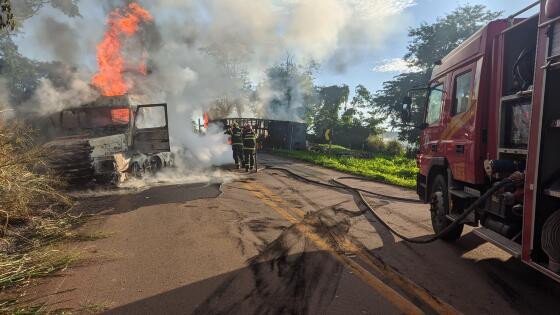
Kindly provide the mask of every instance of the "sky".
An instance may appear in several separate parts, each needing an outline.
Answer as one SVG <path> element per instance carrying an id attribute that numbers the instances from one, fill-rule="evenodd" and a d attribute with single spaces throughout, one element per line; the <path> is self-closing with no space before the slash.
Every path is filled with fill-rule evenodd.
<path id="1" fill-rule="evenodd" d="M 406 17 L 399 34 L 392 37 L 381 50 L 374 55 L 371 55 L 360 63 L 348 69 L 347 72 L 340 74 L 322 70 L 317 74 L 317 83 L 320 85 L 332 85 L 344 83 L 348 85 L 352 88 L 359 84 L 366 86 L 370 91 L 376 91 L 382 88 L 383 82 L 389 80 L 403 71 L 403 63 L 397 61 L 406 54 L 406 49 L 408 41 L 407 32 L 409 28 L 417 26 L 424 22 L 430 23 L 452 11 L 458 6 L 468 4 L 483 4 L 493 11 L 504 11 L 503 17 L 506 17 L 535 2 L 534 0 L 488 0 L 484 1 L 478 0 L 416 0 L 416 5 L 406 9 L 402 14 Z"/>
<path id="2" fill-rule="evenodd" d="M 424 22 L 430 23 L 450 12 L 457 7 L 468 3 L 473 4 L 484 4 L 491 10 L 504 12 L 504 17 L 534 2 L 534 0 L 398 0 L 412 3 L 404 8 L 396 15 L 399 20 L 398 25 L 389 37 L 374 44 L 379 46 L 356 62 L 346 68 L 344 72 L 338 73 L 328 66 L 322 66 L 316 74 L 316 85 L 336 85 L 347 84 L 353 90 L 356 85 L 361 84 L 372 91 L 379 90 L 384 82 L 404 71 L 404 64 L 400 58 L 405 54 L 408 41 L 407 32 L 411 27 L 415 27 Z M 24 25 L 23 32 L 17 37 L 16 42 L 23 54 L 32 58 L 42 60 L 49 60 L 48 56 L 34 45 L 36 41 L 41 39 L 31 25 Z M 103 19 L 104 11 L 97 1 L 83 0 L 82 14 L 83 18 L 78 24 L 99 24 L 99 20 Z M 95 55 L 95 41 L 89 41 L 92 45 L 85 50 L 93 53 L 85 59 L 87 66 L 91 68 L 96 68 Z M 101 38 L 104 29 L 100 27 L 95 37 Z M 54 14 L 47 7 L 42 14 Z M 176 0 L 157 0 L 172 2 Z M 303 2 L 312 0 L 303 0 Z M 30 20 L 39 20 L 35 18 Z"/>

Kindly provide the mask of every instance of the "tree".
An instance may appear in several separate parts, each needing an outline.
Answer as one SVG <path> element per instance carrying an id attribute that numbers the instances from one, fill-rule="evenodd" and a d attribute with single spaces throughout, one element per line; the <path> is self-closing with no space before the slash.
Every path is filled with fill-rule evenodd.
<path id="1" fill-rule="evenodd" d="M 422 69 L 416 72 L 401 74 L 383 84 L 382 90 L 378 91 L 373 99 L 374 105 L 389 118 L 393 127 L 400 128 L 399 138 L 413 144 L 418 144 L 419 138 L 419 129 L 402 125 L 400 114 L 400 104 L 403 98 L 411 88 L 425 86 L 430 79 L 434 63 L 441 59 L 488 22 L 499 17 L 503 12 L 491 12 L 483 5 L 465 5 L 459 7 L 443 18 L 438 18 L 436 22 L 432 24 L 423 23 L 417 28 L 410 29 L 409 34 L 410 40 L 407 54 L 403 57 L 410 65 Z M 413 113 L 413 118 L 420 119 L 423 111 L 417 107 Z"/>
<path id="2" fill-rule="evenodd" d="M 11 4 L 9 0 L 0 0 L 0 14 L 1 12 L 0 19 L 0 30 L 3 30 L 8 29 L 14 31 L 16 26 L 14 16 L 12 12 Z"/>
<path id="3" fill-rule="evenodd" d="M 355 89 L 355 94 L 351 102 L 352 108 L 356 109 L 357 117 L 358 120 L 365 123 L 365 125 L 369 130 L 371 135 L 379 135 L 383 134 L 386 130 L 382 126 L 385 120 L 384 116 L 380 114 L 380 110 L 376 106 L 374 101 L 374 97 L 370 91 L 366 87 L 362 85 L 358 85 Z M 362 111 L 369 109 L 367 119 Z"/>
<path id="4" fill-rule="evenodd" d="M 243 62 L 238 58 L 226 51 L 221 50 L 215 45 L 207 47 L 203 50 L 216 61 L 220 72 L 220 76 L 224 79 L 226 83 L 219 86 L 220 90 L 216 90 L 219 96 L 210 106 L 209 115 L 214 119 L 225 118 L 236 113 L 239 118 L 245 110 L 245 106 L 249 104 L 254 92 L 248 73 L 244 66 Z"/>
<path id="5" fill-rule="evenodd" d="M 435 62 L 442 59 L 444 57 L 487 23 L 499 17 L 503 12 L 491 12 L 483 5 L 466 5 L 459 7 L 443 18 L 438 18 L 436 22 L 432 24 L 423 23 L 417 28 L 412 29 L 408 32 L 411 40 L 407 48 L 408 52 L 403 59 L 416 66 L 426 70 L 432 69 Z"/>
<path id="6" fill-rule="evenodd" d="M 263 117 L 271 119 L 292 120 L 304 120 L 309 123 L 312 123 L 311 119 L 314 107 L 317 98 L 314 87 L 313 79 L 313 72 L 316 68 L 316 64 L 312 63 L 308 65 L 297 65 L 289 55 L 284 63 L 277 64 L 267 69 L 265 78 L 259 85 L 256 90 L 255 99 L 263 105 L 263 111 L 257 114 Z"/>
<path id="7" fill-rule="evenodd" d="M 16 1 L 12 1 L 12 8 L 16 19 L 21 25 L 21 21 L 25 20 L 32 17 L 38 13 L 44 6 L 49 5 L 54 8 L 59 10 L 65 14 L 70 17 L 75 17 L 80 16 L 79 7 L 79 0 L 18 0 Z"/>
<path id="8" fill-rule="evenodd" d="M 30 97 L 38 86 L 41 78 L 58 75 L 54 71 L 56 63 L 52 63 L 38 62 L 25 57 L 19 53 L 17 45 L 13 42 L 12 37 L 13 34 L 5 30 L 0 33 L 0 76 L 9 78 L 8 83 L 8 88 L 10 92 L 10 99 L 16 104 L 24 101 Z M 42 8 L 46 5 L 49 5 L 72 17 L 79 16 L 78 0 L 19 0 L 17 1 L 12 1 L 12 9 L 16 20 L 18 21 L 15 32 L 19 32 L 17 26 L 21 25 L 23 21 L 34 16 Z"/>
<path id="9" fill-rule="evenodd" d="M 337 126 L 339 122 L 339 114 L 342 104 L 346 104 L 348 102 L 349 94 L 349 87 L 346 85 L 339 86 L 333 85 L 334 86 L 321 87 L 317 88 L 317 93 L 319 98 L 318 109 L 314 115 L 313 124 L 314 133 L 319 136 L 324 134 L 327 129 L 331 129 Z"/>

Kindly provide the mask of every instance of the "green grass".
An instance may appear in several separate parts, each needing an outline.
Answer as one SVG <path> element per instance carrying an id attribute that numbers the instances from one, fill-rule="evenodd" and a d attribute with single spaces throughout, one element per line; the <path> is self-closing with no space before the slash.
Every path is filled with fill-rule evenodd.
<path id="1" fill-rule="evenodd" d="M 340 157 L 329 156 L 325 154 L 306 151 L 294 151 L 278 150 L 274 153 L 287 157 L 301 160 L 329 168 L 348 173 L 365 177 L 371 179 L 408 188 L 414 188 L 416 185 L 416 175 L 418 171 L 415 160 L 404 157 L 400 157 L 380 156 L 368 159 L 364 158 Z"/>
<path id="2" fill-rule="evenodd" d="M 332 144 L 334 145 L 324 144 L 318 144 L 316 145 L 326 150 L 330 149 L 332 150 L 347 151 L 351 151 L 351 150 L 345 147 L 338 145 Z"/>

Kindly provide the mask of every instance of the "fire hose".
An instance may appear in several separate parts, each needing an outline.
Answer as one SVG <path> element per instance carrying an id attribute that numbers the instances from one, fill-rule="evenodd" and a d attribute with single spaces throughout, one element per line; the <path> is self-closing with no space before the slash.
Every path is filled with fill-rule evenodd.
<path id="1" fill-rule="evenodd" d="M 331 179 L 337 185 L 335 185 L 311 179 L 296 173 L 288 169 L 280 167 L 273 167 L 267 166 L 266 168 L 270 170 L 276 170 L 284 172 L 296 179 L 320 186 L 339 190 L 341 189 L 356 194 L 362 203 L 374 216 L 382 226 L 398 237 L 409 243 L 420 244 L 426 244 L 431 243 L 441 238 L 454 229 L 461 225 L 466 218 L 496 192 L 501 189 L 509 185 L 513 185 L 523 181 L 524 177 L 522 173 L 517 172 L 505 179 L 499 182 L 494 185 L 466 209 L 459 217 L 443 230 L 434 235 L 425 237 L 422 239 L 415 239 L 404 236 L 393 228 L 377 214 L 376 210 L 370 205 L 364 196 L 364 193 L 386 199 L 408 202 L 421 203 L 418 200 L 393 196 L 373 192 L 350 186 L 341 182 L 342 179 L 358 179 L 363 180 L 363 178 L 353 177 L 343 177 Z"/>

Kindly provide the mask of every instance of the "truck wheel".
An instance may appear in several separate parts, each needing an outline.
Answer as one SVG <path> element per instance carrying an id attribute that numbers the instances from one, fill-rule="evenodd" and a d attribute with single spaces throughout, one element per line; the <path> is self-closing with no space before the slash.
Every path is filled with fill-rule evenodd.
<path id="1" fill-rule="evenodd" d="M 150 159 L 150 173 L 153 175 L 160 171 L 163 167 L 163 164 L 160 158 L 156 156 Z"/>
<path id="2" fill-rule="evenodd" d="M 430 198 L 431 202 L 431 209 L 430 207 L 432 225 L 435 233 L 439 233 L 453 223 L 446 216 L 449 212 L 449 201 L 447 184 L 444 176 L 440 174 L 434 178 L 431 188 L 431 194 Z M 442 236 L 441 239 L 448 241 L 453 241 L 459 239 L 462 233 L 464 225 L 462 224 Z"/>
<path id="3" fill-rule="evenodd" d="M 133 177 L 137 179 L 141 179 L 143 174 L 142 169 L 138 163 L 136 162 L 135 162 L 131 165 L 130 170 L 130 172 Z"/>

